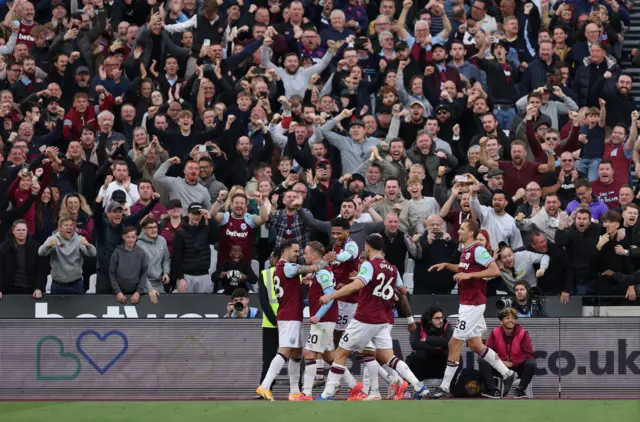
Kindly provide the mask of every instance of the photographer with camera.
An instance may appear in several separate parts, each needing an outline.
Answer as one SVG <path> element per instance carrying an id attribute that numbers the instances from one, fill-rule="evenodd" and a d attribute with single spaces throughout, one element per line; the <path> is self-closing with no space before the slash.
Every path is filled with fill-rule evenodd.
<path id="1" fill-rule="evenodd" d="M 506 308 L 513 308 L 517 311 L 518 317 L 546 317 L 547 315 L 542 298 L 542 291 L 537 287 L 529 288 L 528 284 L 522 280 L 514 284 L 515 297 L 506 297 L 499 299 L 496 303 L 496 309 L 500 312 Z"/>
<path id="2" fill-rule="evenodd" d="M 526 390 L 531 381 L 537 367 L 531 339 L 528 332 L 520 325 L 515 323 L 519 315 L 513 307 L 505 307 L 498 315 L 502 325 L 492 330 L 486 343 L 486 347 L 491 348 L 509 369 L 517 373 L 520 379 L 520 383 L 514 393 L 514 398 L 527 398 Z M 508 396 L 509 391 L 500 392 L 493 381 L 495 376 L 501 377 L 491 366 L 482 359 L 479 359 L 479 369 L 484 379 L 487 389 L 483 396 L 491 398 L 499 398 Z"/>
<path id="3" fill-rule="evenodd" d="M 438 263 L 445 262 L 452 262 L 454 255 L 457 251 L 458 243 L 452 239 L 451 235 L 445 231 L 445 224 L 443 219 L 437 214 L 432 214 L 425 221 L 426 231 L 415 242 L 418 247 L 414 256 L 416 260 L 414 274 L 414 294 L 450 294 L 456 283 L 453 278 L 453 273 L 447 270 L 431 273 L 427 271 L 430 267 Z"/>
<path id="4" fill-rule="evenodd" d="M 432 379 L 439 379 L 443 378 L 448 356 L 448 345 L 449 341 L 453 335 L 453 326 L 449 324 L 440 307 L 429 307 L 422 315 L 420 322 L 416 324 L 416 329 L 410 335 L 410 342 L 413 352 L 407 357 L 406 362 L 409 367 L 419 380 Z"/>
<path id="5" fill-rule="evenodd" d="M 262 311 L 257 308 L 251 307 L 249 305 L 249 299 L 247 291 L 242 288 L 237 288 L 232 292 L 231 301 L 227 305 L 227 312 L 224 318 L 248 318 L 253 319 L 262 317 Z"/>

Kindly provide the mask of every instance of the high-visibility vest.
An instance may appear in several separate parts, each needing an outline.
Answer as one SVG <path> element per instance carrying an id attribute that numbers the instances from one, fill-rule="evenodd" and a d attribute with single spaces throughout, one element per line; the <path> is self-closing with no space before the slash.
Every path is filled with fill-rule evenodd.
<path id="1" fill-rule="evenodd" d="M 274 287 L 273 278 L 275 270 L 275 267 L 272 267 L 267 270 L 263 270 L 261 273 L 261 278 L 263 286 L 266 290 L 270 306 L 274 313 L 277 315 L 279 304 L 275 289 Z M 264 328 L 276 328 L 268 319 L 263 311 L 262 326 Z"/>

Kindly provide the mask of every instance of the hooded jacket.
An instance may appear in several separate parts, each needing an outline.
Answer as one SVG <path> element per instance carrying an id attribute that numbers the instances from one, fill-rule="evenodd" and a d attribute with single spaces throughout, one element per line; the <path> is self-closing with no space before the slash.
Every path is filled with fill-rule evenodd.
<path id="1" fill-rule="evenodd" d="M 38 253 L 41 257 L 50 256 L 51 273 L 52 279 L 59 283 L 71 283 L 82 279 L 83 271 L 84 256 L 95 257 L 97 253 L 95 246 L 91 245 L 87 247 L 82 244 L 80 240 L 80 235 L 74 232 L 70 240 L 68 240 L 61 236 L 59 231 L 55 231 L 47 240 L 44 245 L 39 246 Z M 45 244 L 52 238 L 56 238 L 56 245 L 49 247 Z"/>
<path id="2" fill-rule="evenodd" d="M 151 281 L 159 281 L 164 274 L 170 274 L 170 254 L 168 249 L 166 240 L 161 236 L 158 235 L 155 239 L 150 239 L 146 234 L 142 233 L 138 238 L 137 242 L 137 246 L 145 252 L 148 260 L 147 278 Z"/>
<path id="3" fill-rule="evenodd" d="M 132 250 L 128 250 L 124 245 L 119 245 L 114 251 L 111 257 L 109 271 L 110 280 L 113 291 L 116 294 L 120 293 L 131 294 L 137 292 L 141 294 L 145 292 L 148 280 L 147 279 L 148 261 L 147 256 L 144 250 L 136 245 Z"/>

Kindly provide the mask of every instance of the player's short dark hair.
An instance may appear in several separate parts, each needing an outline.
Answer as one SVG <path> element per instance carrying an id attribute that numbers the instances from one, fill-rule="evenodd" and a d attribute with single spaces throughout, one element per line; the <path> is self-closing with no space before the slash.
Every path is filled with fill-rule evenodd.
<path id="1" fill-rule="evenodd" d="M 278 259 L 278 261 L 281 257 L 282 253 L 282 244 L 275 246 L 272 252 L 274 258 Z"/>
<path id="2" fill-rule="evenodd" d="M 307 247 L 309 247 L 317 253 L 318 255 L 323 256 L 325 252 L 324 246 L 319 242 L 317 241 L 312 241 L 308 243 L 307 242 Z"/>
<path id="3" fill-rule="evenodd" d="M 298 240 L 294 239 L 285 239 L 281 244 L 281 254 L 286 250 L 291 248 L 294 245 L 299 245 L 300 243 Z"/>
<path id="4" fill-rule="evenodd" d="M 143 179 L 138 182 L 138 186 L 139 186 L 144 183 L 146 183 L 150 184 L 153 190 L 155 191 L 155 187 L 152 181 L 148 179 Z"/>
<path id="5" fill-rule="evenodd" d="M 377 233 L 373 233 L 366 238 L 366 244 L 368 244 L 371 248 L 375 250 L 384 252 L 386 248 L 385 245 L 384 241 L 381 235 Z"/>
<path id="6" fill-rule="evenodd" d="M 96 135 L 96 131 L 95 127 L 92 126 L 88 124 L 85 124 L 82 128 L 82 129 L 81 133 L 85 131 L 89 131 L 89 132 L 93 133 L 94 137 Z"/>
<path id="7" fill-rule="evenodd" d="M 347 219 L 346 219 L 342 217 L 335 217 L 331 222 L 331 227 L 337 227 L 348 230 L 350 229 L 350 225 Z"/>
<path id="8" fill-rule="evenodd" d="M 471 219 L 467 219 L 461 224 L 466 224 L 469 231 L 470 230 L 473 234 L 475 239 L 478 236 L 481 230 L 480 226 L 476 220 Z"/>
<path id="9" fill-rule="evenodd" d="M 586 179 L 584 178 L 580 178 L 574 185 L 576 190 L 580 188 L 584 187 L 588 189 L 592 189 L 591 188 L 590 182 Z"/>
<path id="10" fill-rule="evenodd" d="M 607 164 L 611 166 L 613 168 L 614 166 L 611 160 L 605 159 L 604 159 L 599 162 L 598 167 L 602 166 L 600 165 L 605 165 Z"/>

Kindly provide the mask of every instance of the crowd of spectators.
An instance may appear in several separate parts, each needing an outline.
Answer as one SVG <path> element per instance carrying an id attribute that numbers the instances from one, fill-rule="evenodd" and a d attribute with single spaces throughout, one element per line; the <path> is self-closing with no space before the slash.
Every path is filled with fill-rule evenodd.
<path id="1" fill-rule="evenodd" d="M 434 263 L 458 261 L 457 229 L 465 219 L 478 219 L 483 229 L 479 239 L 494 255 L 503 276 L 490 282 L 489 292 L 512 291 L 519 281 L 568 302 L 573 294 L 615 295 L 634 301 L 640 278 L 639 185 L 632 183 L 640 173 L 637 106 L 631 93 L 632 79 L 622 65 L 640 61 L 638 50 L 622 49 L 633 3 L 616 0 L 371 0 L 167 0 L 0 0 L 0 274 L 0 296 L 14 294 L 43 295 L 49 278 L 51 294 L 112 293 L 121 302 L 137 303 L 146 292 L 154 302 L 158 292 L 232 294 L 238 287 L 255 294 L 260 283 L 254 260 L 262 270 L 274 247 L 286 239 L 331 243 L 331 219 L 340 216 L 351 222 L 350 236 L 362 250 L 366 236 L 375 231 L 383 235 L 389 260 L 404 274 L 411 257 L 415 294 L 450 294 L 456 287 L 451 273 L 425 271 Z M 247 295 L 237 294 L 229 306 Z"/>

